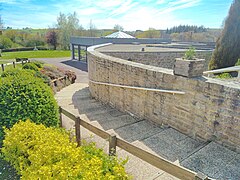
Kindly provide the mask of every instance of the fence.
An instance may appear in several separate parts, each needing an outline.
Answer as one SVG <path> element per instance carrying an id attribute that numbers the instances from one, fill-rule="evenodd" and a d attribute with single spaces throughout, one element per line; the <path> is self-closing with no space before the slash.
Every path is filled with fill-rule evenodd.
<path id="1" fill-rule="evenodd" d="M 65 80 L 66 82 L 67 76 L 63 76 L 63 77 L 58 78 L 50 81 L 50 84 L 53 84 L 55 87 L 57 84 L 56 85 L 57 81 L 61 80 Z"/>
<path id="2" fill-rule="evenodd" d="M 176 165 L 169 161 L 165 159 L 158 156 L 152 154 L 148 152 L 117 137 L 113 134 L 109 134 L 109 133 L 83 120 L 78 116 L 76 116 L 73 114 L 64 109 L 65 108 L 60 107 L 59 109 L 60 115 L 60 124 L 62 127 L 62 114 L 63 114 L 72 120 L 75 121 L 75 131 L 76 139 L 78 146 L 81 146 L 81 126 L 92 132 L 100 137 L 109 141 L 109 155 L 115 155 L 116 153 L 116 147 L 118 147 L 145 161 L 154 166 L 178 178 L 185 180 L 206 180 L 210 179 L 206 176 L 202 174 L 197 174 L 197 173 L 180 166 Z"/>
<path id="3" fill-rule="evenodd" d="M 13 68 L 16 68 L 16 64 L 22 64 L 22 65 L 26 63 L 29 63 L 31 61 L 29 60 L 23 60 L 19 62 L 12 62 L 4 64 L 1 64 L 1 69 L 4 73 L 5 69 L 5 66 L 13 65 Z"/>

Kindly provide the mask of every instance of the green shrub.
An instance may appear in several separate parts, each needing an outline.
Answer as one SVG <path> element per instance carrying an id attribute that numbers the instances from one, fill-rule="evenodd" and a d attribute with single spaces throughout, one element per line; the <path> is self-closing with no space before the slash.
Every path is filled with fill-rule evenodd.
<path id="1" fill-rule="evenodd" d="M 224 79 L 228 79 L 233 77 L 228 73 L 223 73 L 218 75 L 217 74 L 216 78 Z"/>
<path id="2" fill-rule="evenodd" d="M 32 61 L 33 65 L 34 64 L 39 68 L 43 68 L 44 62 L 40 61 Z"/>
<path id="3" fill-rule="evenodd" d="M 50 87 L 44 83 L 42 79 L 38 78 L 34 78 L 32 71 L 21 70 L 14 72 L 14 75 L 9 75 L 0 79 L 0 142 L 3 137 L 2 126 L 11 127 L 19 120 L 25 120 L 30 118 L 38 124 L 42 123 L 48 126 L 57 126 L 59 121 L 58 112 L 58 107 L 52 91 Z"/>
<path id="4" fill-rule="evenodd" d="M 34 63 L 30 62 L 32 63 L 28 63 L 24 64 L 22 68 L 25 69 L 29 69 L 34 71 L 38 71 L 38 68 Z"/>
<path id="5" fill-rule="evenodd" d="M 45 84 L 50 85 L 50 83 L 51 79 L 47 76 L 41 72 L 40 71 L 36 71 L 34 75 L 34 76 L 42 79 Z"/>
<path id="6" fill-rule="evenodd" d="M 64 71 L 60 69 L 55 66 L 50 65 L 46 65 L 41 69 L 41 73 L 42 73 L 49 77 L 49 78 L 53 80 L 64 76 L 65 75 Z"/>
<path id="7" fill-rule="evenodd" d="M 114 157 L 110 157 L 100 149 L 96 149 L 95 144 L 86 144 L 80 147 L 77 147 L 76 143 L 69 141 L 69 134 L 64 130 L 56 128 L 47 128 L 42 125 L 36 125 L 28 120 L 25 122 L 21 121 L 14 125 L 10 130 L 6 129 L 4 134 L 6 134 L 2 151 L 7 161 L 11 163 L 22 176 L 22 179 L 100 179 L 106 179 L 111 180 L 115 179 L 124 180 L 129 178 L 124 169 L 124 165 L 127 161 L 121 161 Z"/>
<path id="8" fill-rule="evenodd" d="M 184 59 L 189 60 L 193 60 L 194 59 L 196 54 L 195 49 L 194 47 L 191 47 L 185 52 Z"/>
<path id="9" fill-rule="evenodd" d="M 4 71 L 1 75 L 1 77 L 15 76 L 20 74 L 18 73 L 22 73 L 23 70 L 25 75 L 26 74 L 42 79 L 45 84 L 50 85 L 50 83 L 51 79 L 47 76 L 39 71 L 35 71 L 28 69 L 17 69 L 11 68 L 13 69 L 10 69 L 6 71 Z"/>
<path id="10" fill-rule="evenodd" d="M 237 62 L 236 61 L 235 66 L 240 66 L 240 57 Z"/>
<path id="11" fill-rule="evenodd" d="M 16 76 L 22 73 L 22 71 L 24 71 L 24 76 L 25 74 L 28 75 L 33 76 L 35 72 L 31 70 L 27 70 L 27 69 L 24 70 L 17 68 L 11 68 L 11 69 L 4 71 L 1 75 L 2 79 L 3 77 Z"/>

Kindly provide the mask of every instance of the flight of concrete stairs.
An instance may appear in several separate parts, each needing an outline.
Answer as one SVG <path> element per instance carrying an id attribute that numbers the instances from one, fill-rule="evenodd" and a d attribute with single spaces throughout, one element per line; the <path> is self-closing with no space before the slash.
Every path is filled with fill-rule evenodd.
<path id="1" fill-rule="evenodd" d="M 98 127 L 115 134 L 119 137 L 154 154 L 165 158 L 175 163 L 197 172 L 200 172 L 214 179 L 231 179 L 236 180 L 240 179 L 240 154 L 232 151 L 214 142 L 208 142 L 198 141 L 191 138 L 170 127 L 163 127 L 145 119 L 140 119 L 126 112 L 121 112 L 92 98 L 89 91 L 88 84 L 82 83 L 75 83 L 65 88 L 56 94 L 56 98 L 59 104 L 73 114 L 78 115 L 84 120 L 93 124 Z M 127 172 L 131 174 L 134 179 L 144 180 L 151 179 L 178 179 L 163 171 L 154 167 L 147 163 L 121 149 L 117 149 L 117 153 L 118 157 L 129 158 L 126 168 Z M 88 141 L 93 141 L 97 142 L 97 146 L 102 148 L 107 151 L 108 147 L 107 141 L 82 128 L 81 129 L 82 137 Z M 66 117 L 63 117 L 63 126 L 68 129 L 74 128 L 74 122 Z"/>

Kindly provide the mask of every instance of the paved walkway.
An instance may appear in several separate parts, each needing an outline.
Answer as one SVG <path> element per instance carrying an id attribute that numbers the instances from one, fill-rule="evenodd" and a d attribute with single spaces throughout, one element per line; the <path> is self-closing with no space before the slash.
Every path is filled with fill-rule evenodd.
<path id="1" fill-rule="evenodd" d="M 172 128 L 166 127 L 161 127 L 158 125 L 144 119 L 140 119 L 131 116 L 125 112 L 121 112 L 107 105 L 102 104 L 94 99 L 91 98 L 86 79 L 87 79 L 87 72 L 83 70 L 83 64 L 78 62 L 68 62 L 61 60 L 44 59 L 49 62 L 64 68 L 70 68 L 77 73 L 78 78 L 78 83 L 73 84 L 65 88 L 56 94 L 59 105 L 76 115 L 80 115 L 81 118 L 109 132 L 113 132 L 122 138 L 129 142 L 159 156 L 163 157 L 173 162 L 193 170 L 196 172 L 201 172 L 215 179 L 231 179 L 236 180 L 240 179 L 240 155 L 214 142 L 210 142 L 208 143 L 195 140 L 179 132 Z M 176 178 L 154 167 L 134 156 L 120 149 L 117 149 L 118 156 L 124 158 L 129 157 L 129 161 L 126 166 L 127 171 L 134 176 L 134 179 L 144 180 L 149 179 L 176 179 Z M 82 135 L 85 139 L 97 142 L 97 145 L 107 150 L 108 148 L 108 143 L 104 140 L 94 135 L 86 130 L 82 131 Z M 63 125 L 69 129 L 73 128 L 74 123 L 65 116 L 63 119 Z M 74 68 L 71 64 L 75 65 L 80 69 Z"/>

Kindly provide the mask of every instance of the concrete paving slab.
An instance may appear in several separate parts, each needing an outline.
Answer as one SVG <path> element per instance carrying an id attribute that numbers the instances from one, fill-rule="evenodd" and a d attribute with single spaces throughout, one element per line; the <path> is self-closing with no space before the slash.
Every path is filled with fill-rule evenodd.
<path id="1" fill-rule="evenodd" d="M 213 176 L 217 179 L 221 179 L 226 180 L 224 179 L 233 180 L 240 180 L 240 154 L 238 154 L 231 162 L 227 164 L 223 170 L 222 169 L 220 174 L 220 172 L 218 172 Z"/>
<path id="2" fill-rule="evenodd" d="M 180 179 L 175 177 L 171 175 L 169 175 L 169 174 L 165 172 L 166 173 L 161 174 L 156 178 L 153 180 L 178 180 Z"/>
<path id="3" fill-rule="evenodd" d="M 133 179 L 136 180 L 147 180 L 154 179 L 154 177 L 158 177 L 156 176 L 165 172 L 153 166 L 138 158 L 127 152 L 123 150 L 117 150 L 117 157 L 125 159 L 128 158 L 128 161 L 126 165 L 125 165 L 127 173 L 128 173 L 133 176 Z"/>
<path id="4" fill-rule="evenodd" d="M 239 158 L 239 154 L 228 149 L 214 142 L 212 142 L 205 147 L 201 149 L 188 158 L 182 162 L 181 161 L 181 165 L 192 170 L 196 172 L 201 172 L 206 175 L 213 178 L 216 178 L 216 176 L 221 179 L 224 179 L 226 172 L 226 168 L 227 166 L 231 167 L 231 162 L 235 161 L 233 160 Z M 236 174 L 239 174 L 240 170 L 240 165 L 238 169 Z M 231 172 L 228 171 L 230 174 Z"/>
<path id="5" fill-rule="evenodd" d="M 156 124 L 146 120 L 144 120 L 133 124 L 119 128 L 120 129 L 115 129 L 115 132 L 121 137 L 127 141 L 132 142 L 136 140 L 139 140 L 147 138 L 164 130 L 157 125 Z"/>
<path id="6" fill-rule="evenodd" d="M 190 138 L 183 134 L 171 128 L 168 128 L 161 132 L 142 141 L 145 144 L 160 156 L 161 156 L 173 162 L 178 160 L 180 161 L 188 156 L 188 154 L 192 152 L 193 151 L 201 145 L 201 142 L 199 142 Z"/>
<path id="7" fill-rule="evenodd" d="M 111 109 L 113 110 L 110 110 L 109 114 L 114 117 L 116 117 L 121 116 L 127 114 L 125 113 L 120 111 L 113 108 Z"/>

